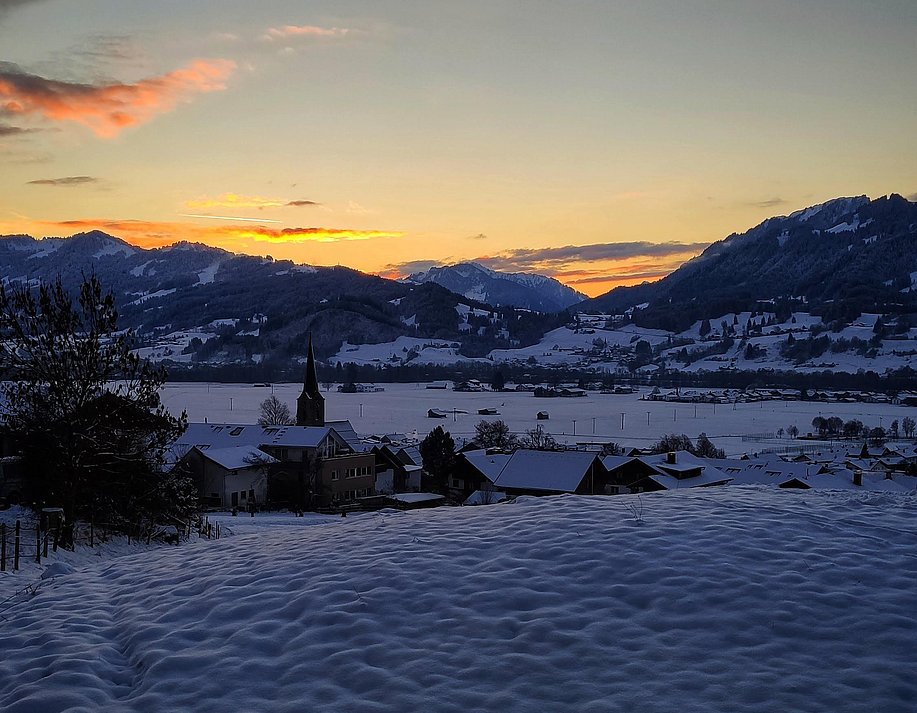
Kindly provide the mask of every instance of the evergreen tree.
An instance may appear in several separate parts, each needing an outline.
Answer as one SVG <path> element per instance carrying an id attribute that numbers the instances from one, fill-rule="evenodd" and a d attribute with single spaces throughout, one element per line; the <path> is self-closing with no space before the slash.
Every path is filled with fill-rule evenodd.
<path id="1" fill-rule="evenodd" d="M 448 488 L 448 479 L 454 470 L 456 458 L 455 453 L 455 443 L 450 433 L 444 430 L 441 426 L 437 426 L 422 441 L 419 448 L 424 470 L 429 477 L 431 489 L 440 493 L 445 493 Z"/>
<path id="2" fill-rule="evenodd" d="M 94 275 L 82 282 L 76 304 L 59 279 L 35 288 L 0 285 L 0 362 L 5 380 L 1 387 L 7 427 L 22 456 L 25 473 L 42 504 L 63 507 L 66 522 L 65 543 L 72 543 L 72 527 L 77 517 L 93 514 L 136 534 L 146 532 L 164 515 L 184 518 L 194 505 L 193 485 L 181 472 L 164 468 L 168 448 L 186 428 L 185 413 L 175 419 L 161 403 L 159 392 L 165 380 L 165 371 L 132 353 L 133 332 L 118 330 L 113 294 L 105 293 Z"/>

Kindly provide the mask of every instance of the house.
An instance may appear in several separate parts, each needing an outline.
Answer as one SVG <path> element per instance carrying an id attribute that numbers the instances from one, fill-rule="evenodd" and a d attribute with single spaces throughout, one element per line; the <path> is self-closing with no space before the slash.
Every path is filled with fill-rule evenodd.
<path id="1" fill-rule="evenodd" d="M 598 454 L 584 451 L 543 451 L 519 449 L 507 457 L 500 471 L 492 481 L 493 488 L 509 495 L 549 495 L 566 493 L 585 494 L 605 494 L 608 483 L 607 473 Z M 478 468 L 494 468 L 488 472 L 493 473 L 499 460 L 495 459 L 493 463 L 488 464 L 478 460 Z"/>
<path id="2" fill-rule="evenodd" d="M 678 451 L 661 454 L 641 456 L 639 460 L 655 469 L 657 473 L 650 473 L 646 477 L 631 484 L 631 492 L 643 492 L 723 485 L 731 481 L 731 477 L 706 461 L 685 451 Z"/>
<path id="3" fill-rule="evenodd" d="M 202 497 L 209 500 L 216 491 L 204 489 L 216 465 L 210 458 L 206 468 L 200 457 L 190 455 L 194 449 L 204 456 L 217 451 L 244 448 L 253 449 L 273 459 L 266 464 L 267 478 L 266 492 L 260 502 L 268 501 L 273 504 L 295 504 L 312 507 L 327 507 L 375 493 L 375 455 L 360 442 L 345 439 L 331 426 L 267 426 L 232 424 L 208 424 L 192 423 L 171 449 L 177 460 L 188 464 L 199 486 Z M 229 490 L 229 502 L 221 500 L 221 506 L 231 506 L 231 493 L 240 491 Z M 353 431 L 349 424 L 340 427 L 346 432 Z"/>
<path id="4" fill-rule="evenodd" d="M 192 473 L 196 473 L 203 501 L 206 506 L 221 508 L 242 508 L 264 504 L 267 499 L 267 476 L 268 466 L 277 462 L 275 458 L 252 446 L 244 445 L 212 449 L 194 446 L 185 457 L 185 462 Z"/>
<path id="5" fill-rule="evenodd" d="M 378 494 L 385 494 L 419 492 L 421 487 L 421 477 L 422 465 L 419 454 L 414 455 L 415 449 L 410 449 L 387 443 L 373 446 L 372 451 L 376 459 L 376 472 L 375 489 Z"/>

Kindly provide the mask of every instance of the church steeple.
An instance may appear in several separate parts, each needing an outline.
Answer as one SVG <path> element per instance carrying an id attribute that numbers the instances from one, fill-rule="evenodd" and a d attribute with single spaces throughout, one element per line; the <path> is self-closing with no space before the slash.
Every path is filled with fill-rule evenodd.
<path id="1" fill-rule="evenodd" d="M 323 426 L 325 421 L 324 404 L 324 399 L 320 392 L 317 377 L 311 332 L 309 336 L 308 350 L 303 390 L 297 401 L 297 426 Z"/>

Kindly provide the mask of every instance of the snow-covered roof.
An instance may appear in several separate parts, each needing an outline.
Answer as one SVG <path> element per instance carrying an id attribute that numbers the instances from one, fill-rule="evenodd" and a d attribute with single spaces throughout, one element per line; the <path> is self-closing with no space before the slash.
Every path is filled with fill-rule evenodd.
<path id="1" fill-rule="evenodd" d="M 594 463 L 599 460 L 595 453 L 579 451 L 541 451 L 520 449 L 513 453 L 493 484 L 504 489 L 509 488 L 571 493 L 575 491 Z"/>
<path id="2" fill-rule="evenodd" d="M 278 462 L 275 458 L 252 446 L 243 445 L 234 447 L 211 449 L 197 449 L 206 459 L 210 460 L 228 470 L 237 470 L 254 467 L 259 467 L 265 464 Z"/>
<path id="3" fill-rule="evenodd" d="M 364 452 L 370 450 L 371 446 L 363 442 L 358 435 L 349 420 L 341 420 L 339 421 L 326 421 L 325 425 L 331 428 L 346 441 L 349 446 L 357 453 Z"/>
<path id="4" fill-rule="evenodd" d="M 317 447 L 330 435 L 342 445 L 351 445 L 335 429 L 328 426 L 264 426 L 246 424 L 222 424 L 190 423 L 184 434 L 176 442 L 172 448 L 191 447 L 198 447 L 202 450 L 236 447 L 241 445 L 313 448 Z"/>
<path id="5" fill-rule="evenodd" d="M 511 456 L 507 454 L 496 454 L 488 455 L 485 449 L 476 451 L 467 451 L 461 455 L 477 470 L 493 483 L 495 481 L 509 460 Z"/>

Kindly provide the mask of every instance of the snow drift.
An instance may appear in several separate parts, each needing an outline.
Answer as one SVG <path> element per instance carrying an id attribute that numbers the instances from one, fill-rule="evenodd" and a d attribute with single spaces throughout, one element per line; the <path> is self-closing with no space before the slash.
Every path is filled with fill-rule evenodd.
<path id="1" fill-rule="evenodd" d="M 913 711 L 917 705 L 917 622 L 913 600 L 917 576 L 913 497 L 738 489 L 641 496 L 524 498 L 513 504 L 404 513 L 388 511 L 311 526 L 269 526 L 247 529 L 240 518 L 237 536 L 118 559 L 47 581 L 35 597 L 5 614 L 0 662 L 0 708 L 10 713 L 33 711 L 472 711 Z"/>

